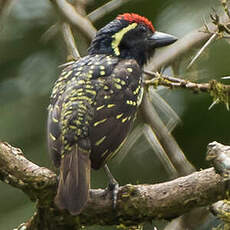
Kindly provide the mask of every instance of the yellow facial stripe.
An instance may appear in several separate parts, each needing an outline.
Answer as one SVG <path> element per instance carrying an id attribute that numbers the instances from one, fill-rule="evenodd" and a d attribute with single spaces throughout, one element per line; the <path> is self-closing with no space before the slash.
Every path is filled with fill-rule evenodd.
<path id="1" fill-rule="evenodd" d="M 137 26 L 137 23 L 133 23 L 128 26 L 124 28 L 118 32 L 116 33 L 112 36 L 113 40 L 111 46 L 112 44 L 112 50 L 113 48 L 114 52 L 117 56 L 120 55 L 120 52 L 118 47 L 124 35 L 129 31 L 133 29 Z"/>

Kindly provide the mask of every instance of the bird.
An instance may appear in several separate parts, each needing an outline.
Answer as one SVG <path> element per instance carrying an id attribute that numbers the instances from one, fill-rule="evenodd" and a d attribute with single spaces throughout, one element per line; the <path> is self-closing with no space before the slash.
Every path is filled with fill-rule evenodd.
<path id="1" fill-rule="evenodd" d="M 47 134 L 48 138 L 48 147 L 50 155 L 55 167 L 60 169 L 59 181 L 56 196 L 54 200 L 57 207 L 62 210 L 67 209 L 71 215 L 79 215 L 85 207 L 89 198 L 90 180 L 91 168 L 96 170 L 104 167 L 105 171 L 109 177 L 111 187 L 113 191 L 113 197 L 114 203 L 116 203 L 117 187 L 118 183 L 112 175 L 107 165 L 108 160 L 114 157 L 127 138 L 137 114 L 137 110 L 141 102 L 143 94 L 143 82 L 142 75 L 143 67 L 154 53 L 155 49 L 172 44 L 178 39 L 175 36 L 156 31 L 151 21 L 146 18 L 135 13 L 124 13 L 119 15 L 113 20 L 99 30 L 89 46 L 87 55 L 78 60 L 66 63 L 59 77 L 55 83 L 50 98 L 50 104 L 48 108 Z"/>

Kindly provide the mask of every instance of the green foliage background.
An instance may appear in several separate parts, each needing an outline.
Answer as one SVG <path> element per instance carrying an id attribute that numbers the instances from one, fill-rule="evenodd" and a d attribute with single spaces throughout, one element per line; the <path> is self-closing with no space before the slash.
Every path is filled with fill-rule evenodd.
<path id="1" fill-rule="evenodd" d="M 8 17 L 0 20 L 0 140 L 9 142 L 13 146 L 21 148 L 28 159 L 41 166 L 53 168 L 47 155 L 46 138 L 46 123 L 48 100 L 52 87 L 60 71 L 57 66 L 65 62 L 66 53 L 61 34 L 57 34 L 47 42 L 42 41 L 42 36 L 49 27 L 57 22 L 57 16 L 52 6 L 48 0 L 21 0 L 15 2 Z M 218 141 L 224 144 L 230 144 L 229 121 L 229 114 L 224 105 L 217 105 L 211 111 L 207 110 L 212 101 L 208 95 L 191 93 L 184 90 L 167 90 L 161 91 L 162 96 L 169 102 L 181 118 L 182 122 L 173 132 L 176 139 L 190 161 L 194 164 L 197 169 L 208 167 L 204 160 L 207 144 L 214 140 Z M 156 0 L 132 0 L 119 9 L 111 13 L 104 18 L 96 22 L 95 27 L 100 28 L 114 18 L 117 14 L 125 12 L 136 12 L 149 18 L 154 24 L 157 30 L 173 34 L 181 37 L 202 25 L 202 18 L 209 20 L 209 15 L 212 7 L 218 6 L 218 2 L 213 0 L 194 1 L 182 0 L 168 0 L 164 1 Z M 121 184 L 132 183 L 154 183 L 168 179 L 162 166 L 144 138 L 141 138 L 132 150 L 121 163 L 117 164 L 116 160 L 110 163 L 114 175 Z M 230 75 L 230 47 L 228 42 L 221 40 L 212 44 L 190 71 L 186 73 L 181 71 L 182 76 L 194 81 L 204 82 L 213 79 L 220 80 L 221 76 Z M 34 209 L 34 204 L 20 191 L 0 182 L 0 229 L 12 229 L 30 217 Z M 103 172 L 93 172 L 92 187 L 105 187 L 107 182 Z M 75 31 L 78 46 L 81 54 L 85 56 L 87 46 L 79 32 Z M 87 9 L 88 13 L 106 1 L 93 1 Z M 189 53 L 185 59 L 185 64 L 189 62 L 196 49 L 193 54 Z M 154 229 L 150 224 L 145 229 Z"/>

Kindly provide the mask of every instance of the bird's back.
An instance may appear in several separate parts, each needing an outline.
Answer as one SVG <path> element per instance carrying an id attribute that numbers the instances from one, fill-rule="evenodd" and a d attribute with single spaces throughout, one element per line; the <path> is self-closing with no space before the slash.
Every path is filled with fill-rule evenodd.
<path id="1" fill-rule="evenodd" d="M 139 66 L 134 59 L 122 59 L 108 55 L 89 55 L 67 66 L 62 72 L 53 89 L 51 97 L 51 103 L 49 108 L 48 129 L 48 139 L 50 152 L 54 163 L 56 167 L 60 166 L 61 155 L 69 151 L 74 144 L 81 144 L 83 138 L 88 138 L 90 141 L 90 146 L 80 146 L 83 148 L 90 148 L 91 166 L 96 169 L 100 168 L 116 151 L 127 135 L 135 116 L 138 102 L 142 90 L 141 85 L 141 71 Z"/>

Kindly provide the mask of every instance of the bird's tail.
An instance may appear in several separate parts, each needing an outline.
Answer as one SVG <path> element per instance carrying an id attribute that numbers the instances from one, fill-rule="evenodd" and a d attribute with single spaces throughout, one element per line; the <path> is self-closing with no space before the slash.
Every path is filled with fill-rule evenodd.
<path id="1" fill-rule="evenodd" d="M 67 152 L 61 160 L 60 171 L 60 176 L 58 188 L 57 193 L 55 200 L 56 205 L 61 209 L 67 209 L 71 214 L 76 215 L 80 213 L 86 204 L 88 199 L 90 186 L 90 163 L 89 152 L 83 150 L 76 145 L 69 154 Z"/>

